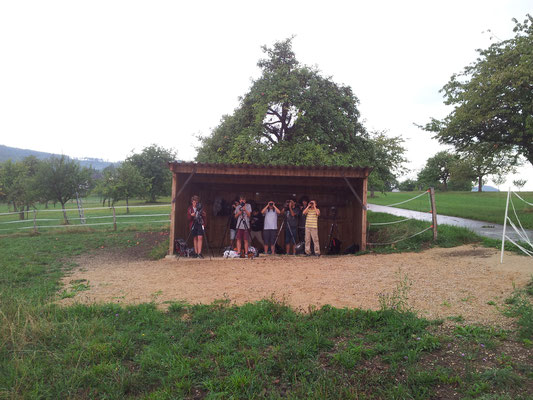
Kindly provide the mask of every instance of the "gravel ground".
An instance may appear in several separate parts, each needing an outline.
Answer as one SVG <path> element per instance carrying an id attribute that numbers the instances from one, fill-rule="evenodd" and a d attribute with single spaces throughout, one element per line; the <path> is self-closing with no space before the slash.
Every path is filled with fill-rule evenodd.
<path id="1" fill-rule="evenodd" d="M 380 309 L 379 294 L 391 294 L 399 287 L 409 286 L 407 303 L 421 316 L 432 318 L 463 317 L 466 323 L 506 327 L 511 327 L 513 321 L 503 316 L 491 302 L 501 307 L 513 291 L 513 286 L 522 287 L 529 281 L 533 273 L 533 263 L 530 258 L 509 253 L 505 255 L 504 264 L 500 264 L 499 251 L 492 249 L 469 245 L 450 249 L 436 248 L 417 253 L 406 253 L 385 255 L 369 254 L 361 256 L 300 257 L 288 256 L 262 256 L 255 259 L 167 259 L 150 261 L 125 253 L 103 249 L 75 260 L 78 265 L 62 281 L 68 291 L 75 280 L 88 280 L 89 290 L 79 292 L 72 298 L 60 300 L 61 304 L 106 302 L 133 304 L 152 301 L 164 307 L 171 301 L 208 304 L 218 299 L 228 299 L 238 305 L 266 298 L 283 302 L 298 310 L 304 311 L 327 304 L 337 307 L 353 307 L 365 309 Z"/>

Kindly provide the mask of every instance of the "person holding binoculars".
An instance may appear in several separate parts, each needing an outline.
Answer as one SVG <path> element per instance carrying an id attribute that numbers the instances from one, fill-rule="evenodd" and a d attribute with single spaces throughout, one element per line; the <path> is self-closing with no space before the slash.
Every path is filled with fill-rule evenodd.
<path id="1" fill-rule="evenodd" d="M 320 211 L 317 206 L 315 200 L 311 200 L 308 205 L 304 210 L 302 214 L 306 216 L 305 235 L 305 252 L 306 256 L 311 256 L 311 238 L 314 243 L 314 251 L 316 256 L 319 257 L 320 255 L 320 250 L 318 232 L 318 218 L 320 215 Z"/>
<path id="2" fill-rule="evenodd" d="M 240 195 L 239 200 L 239 205 L 235 209 L 235 217 L 237 218 L 237 222 L 236 226 L 237 230 L 236 235 L 237 248 L 237 252 L 243 259 L 248 253 L 248 246 L 250 238 L 249 236 L 250 222 L 250 216 L 252 212 L 252 209 L 250 204 L 246 202 L 246 198 L 244 195 Z M 244 254 L 245 255 L 241 254 L 241 249 L 243 243 L 244 245 Z"/>
<path id="3" fill-rule="evenodd" d="M 269 250 L 272 255 L 276 254 L 275 253 L 275 245 L 277 234 L 277 217 L 281 212 L 276 206 L 274 201 L 269 201 L 267 205 L 263 208 L 261 212 L 264 216 L 264 227 L 263 231 L 264 249 L 265 254 L 268 254 Z"/>

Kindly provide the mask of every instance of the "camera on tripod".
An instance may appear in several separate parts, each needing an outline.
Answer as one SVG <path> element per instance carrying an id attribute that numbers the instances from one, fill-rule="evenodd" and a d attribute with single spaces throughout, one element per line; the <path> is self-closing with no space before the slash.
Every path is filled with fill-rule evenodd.
<path id="1" fill-rule="evenodd" d="M 196 213 L 195 218 L 196 222 L 197 222 L 202 225 L 204 224 L 203 220 L 202 215 L 203 206 L 202 203 L 197 203 L 196 208 Z"/>

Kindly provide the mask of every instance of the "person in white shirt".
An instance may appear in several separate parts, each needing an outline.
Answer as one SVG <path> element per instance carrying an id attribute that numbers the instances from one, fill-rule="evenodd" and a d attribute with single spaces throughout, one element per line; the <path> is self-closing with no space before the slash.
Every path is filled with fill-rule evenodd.
<path id="1" fill-rule="evenodd" d="M 264 247 L 264 251 L 266 255 L 270 249 L 271 254 L 275 254 L 275 243 L 277 235 L 277 220 L 278 216 L 281 212 L 276 206 L 275 201 L 269 201 L 267 205 L 263 208 L 261 212 L 264 216 L 264 228 L 263 233 Z"/>

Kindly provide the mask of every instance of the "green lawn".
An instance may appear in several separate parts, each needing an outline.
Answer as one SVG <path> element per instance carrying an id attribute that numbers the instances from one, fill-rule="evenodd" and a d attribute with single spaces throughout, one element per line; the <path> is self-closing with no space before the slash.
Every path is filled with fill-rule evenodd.
<path id="1" fill-rule="evenodd" d="M 118 229 L 127 229 L 131 226 L 150 226 L 154 228 L 168 227 L 170 216 L 170 198 L 162 198 L 155 204 L 149 204 L 142 200 L 134 199 L 129 202 L 129 211 L 124 200 L 115 204 L 115 216 Z M 60 205 L 49 204 L 48 208 L 41 204 L 36 204 L 35 222 L 38 231 L 45 231 L 51 229 L 69 229 L 82 225 L 76 201 L 69 201 L 66 207 L 69 226 L 65 227 L 63 213 Z M 113 211 L 107 205 L 103 206 L 101 201 L 96 197 L 82 199 L 84 209 L 85 227 L 109 229 L 113 227 Z M 34 223 L 34 213 L 33 209 L 26 213 L 23 221 L 18 214 L 1 215 L 2 214 L 12 212 L 5 203 L 0 205 L 0 234 L 29 231 L 33 231 Z"/>
<path id="2" fill-rule="evenodd" d="M 435 196 L 436 202 L 436 206 L 438 214 L 460 217 L 501 224 L 504 222 L 505 209 L 507 194 L 506 192 L 485 192 L 481 193 L 473 192 L 441 192 L 437 191 Z M 413 197 L 423 192 L 400 192 L 396 193 L 377 193 L 375 198 L 368 198 L 368 203 L 382 205 L 388 205 L 403 201 Z M 533 207 L 526 204 L 513 195 L 512 199 L 518 216 L 524 227 L 529 229 L 533 229 Z M 396 206 L 402 208 L 419 211 L 430 211 L 428 196 L 422 196 L 421 198 Z M 522 198 L 530 203 L 533 203 L 533 192 L 521 192 L 519 194 Z M 513 212 L 510 205 L 510 213 Z"/>
<path id="3" fill-rule="evenodd" d="M 325 307 L 302 314 L 276 302 L 264 301 L 237 307 L 223 300 L 207 306 L 172 303 L 167 311 L 158 310 L 153 303 L 123 307 L 115 304 L 62 307 L 55 306 L 54 300 L 70 293 L 59 284 L 60 277 L 73 266 L 72 257 L 100 247 L 125 248 L 137 245 L 136 233 L 103 231 L 71 233 L 63 231 L 32 236 L 28 234 L 5 236 L 0 239 L 0 398 L 56 399 L 99 398 L 113 399 L 134 398 L 157 399 L 196 398 L 221 399 L 351 399 L 423 399 L 456 397 L 514 399 L 528 399 L 533 390 L 533 366 L 530 358 L 522 357 L 532 351 L 531 286 L 520 291 L 509 301 L 509 312 L 524 320 L 517 332 L 461 324 L 461 317 L 454 318 L 452 328 L 443 329 L 441 321 L 430 321 L 419 318 L 405 307 L 408 294 L 408 281 L 399 277 L 398 290 L 381 298 L 381 311 L 371 311 Z M 69 290 L 84 290 L 92 282 L 74 282 Z M 372 221 L 382 221 L 391 216 L 372 213 Z M 422 247 L 426 239 L 416 237 Z"/>

